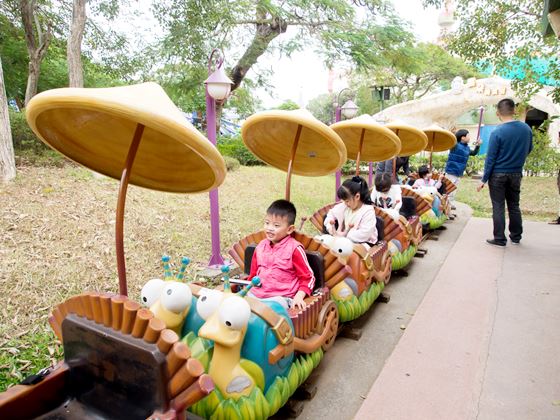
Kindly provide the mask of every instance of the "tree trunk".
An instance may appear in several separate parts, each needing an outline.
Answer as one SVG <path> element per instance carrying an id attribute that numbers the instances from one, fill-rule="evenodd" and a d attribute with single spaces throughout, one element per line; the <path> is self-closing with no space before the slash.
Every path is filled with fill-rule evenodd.
<path id="1" fill-rule="evenodd" d="M 5 91 L 1 58 L 0 59 L 0 182 L 3 183 L 7 182 L 15 178 L 16 174 L 15 160 L 13 146 L 9 117 L 7 97 Z"/>
<path id="2" fill-rule="evenodd" d="M 25 96 L 25 107 L 28 103 L 37 92 L 38 83 L 40 72 L 40 63 L 37 59 L 30 56 L 28 68 L 28 78 Z"/>
<path id="3" fill-rule="evenodd" d="M 37 92 L 37 88 L 40 70 L 40 65 L 47 51 L 52 35 L 50 25 L 47 24 L 47 32 L 44 33 L 37 15 L 37 0 L 20 0 L 20 8 L 23 27 L 25 34 L 29 58 L 29 69 L 28 82 L 26 90 L 25 102 L 25 106 Z"/>
<path id="4" fill-rule="evenodd" d="M 259 57 L 265 53 L 270 43 L 274 39 L 281 34 L 286 32 L 288 26 L 286 22 L 278 18 L 272 18 L 270 23 L 256 24 L 256 33 L 251 43 L 232 71 L 232 78 L 233 84 L 230 92 L 232 92 L 239 87 L 249 70 L 257 61 Z M 219 136 L 223 103 L 216 103 L 216 130 Z M 257 19 L 261 21 L 266 21 L 266 11 L 259 8 L 257 10 Z"/>
<path id="5" fill-rule="evenodd" d="M 86 0 L 73 0 L 73 12 L 69 38 L 67 45 L 67 56 L 69 80 L 69 87 L 83 87 L 83 71 L 81 57 L 81 46 L 86 20 Z"/>
<path id="6" fill-rule="evenodd" d="M 268 23 L 256 24 L 256 33 L 251 43 L 232 71 L 232 77 L 233 85 L 231 90 L 233 91 L 238 88 L 251 66 L 255 64 L 260 56 L 265 53 L 271 41 L 286 31 L 288 26 L 286 22 L 278 18 L 272 18 L 272 22 Z M 266 12 L 262 10 L 257 10 L 257 19 L 263 22 L 266 18 Z"/>

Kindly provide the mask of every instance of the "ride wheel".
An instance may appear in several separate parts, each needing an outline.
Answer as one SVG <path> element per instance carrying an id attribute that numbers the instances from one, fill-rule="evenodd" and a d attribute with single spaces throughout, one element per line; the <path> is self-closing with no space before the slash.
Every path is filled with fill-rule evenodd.
<path id="1" fill-rule="evenodd" d="M 321 310 L 319 317 L 318 324 L 318 333 L 320 334 L 326 329 L 328 329 L 329 333 L 326 338 L 321 347 L 323 351 L 329 350 L 333 345 L 335 341 L 337 334 L 338 330 L 339 320 L 338 308 L 333 300 L 328 300 L 325 304 Z M 333 314 L 330 320 L 328 315 Z"/>

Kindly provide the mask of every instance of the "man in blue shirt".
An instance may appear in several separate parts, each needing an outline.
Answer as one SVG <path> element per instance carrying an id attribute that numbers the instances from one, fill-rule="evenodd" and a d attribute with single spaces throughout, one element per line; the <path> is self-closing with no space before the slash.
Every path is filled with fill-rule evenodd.
<path id="1" fill-rule="evenodd" d="M 505 234 L 505 204 L 507 203 L 509 218 L 509 236 L 512 244 L 519 244 L 522 236 L 522 218 L 519 203 L 522 172 L 526 158 L 533 148 L 531 129 L 526 123 L 514 120 L 515 104 L 512 99 L 501 99 L 497 105 L 497 115 L 502 124 L 492 132 L 489 142 L 483 177 L 477 191 L 481 190 L 488 181 L 493 213 L 493 239 L 488 239 L 487 243 L 498 246 L 505 246 L 507 242 Z"/>

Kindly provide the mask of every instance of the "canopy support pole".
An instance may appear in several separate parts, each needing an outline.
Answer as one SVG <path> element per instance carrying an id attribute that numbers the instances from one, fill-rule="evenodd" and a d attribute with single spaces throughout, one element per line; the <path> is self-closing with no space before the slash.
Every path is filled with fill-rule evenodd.
<path id="1" fill-rule="evenodd" d="M 358 151 L 356 161 L 356 171 L 355 175 L 358 176 L 360 175 L 360 158 L 362 150 L 365 133 L 365 129 L 362 129 L 360 139 Z"/>
<path id="2" fill-rule="evenodd" d="M 435 131 L 432 135 L 432 140 L 430 149 L 429 164 L 429 170 L 432 171 L 432 160 L 433 150 L 435 139 Z"/>
<path id="3" fill-rule="evenodd" d="M 117 266 L 119 281 L 119 294 L 127 296 L 126 267 L 125 267 L 124 244 L 123 236 L 124 224 L 124 216 L 126 195 L 132 166 L 134 161 L 145 126 L 138 123 L 128 152 L 128 153 L 123 171 L 121 177 L 118 196 L 116 215 L 116 222 L 115 226 L 116 234 L 116 246 Z"/>
<path id="4" fill-rule="evenodd" d="M 291 180 L 294 158 L 295 160 L 296 151 L 298 146 L 299 140 L 303 126 L 299 124 L 291 151 L 290 160 L 288 166 L 286 184 L 285 196 L 288 201 L 290 200 L 290 194 Z"/>
<path id="5" fill-rule="evenodd" d="M 393 183 L 397 183 L 396 166 L 396 161 L 397 157 L 396 156 L 393 158 L 392 165 L 392 181 Z M 399 131 L 398 127 L 395 131 L 395 133 L 398 137 Z"/>

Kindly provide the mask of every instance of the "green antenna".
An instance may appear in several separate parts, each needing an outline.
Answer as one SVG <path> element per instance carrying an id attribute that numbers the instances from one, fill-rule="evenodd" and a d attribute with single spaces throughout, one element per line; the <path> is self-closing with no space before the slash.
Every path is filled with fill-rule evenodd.
<path id="1" fill-rule="evenodd" d="M 162 259 L 164 270 L 164 278 L 166 281 L 171 279 L 172 275 L 169 264 L 170 258 L 168 255 L 164 255 L 163 254 Z"/>
<path id="2" fill-rule="evenodd" d="M 231 287 L 229 279 L 229 275 L 230 267 L 227 265 L 222 265 L 221 268 L 221 272 L 224 273 L 223 282 L 224 280 L 224 290 L 225 292 L 229 292 L 231 291 Z"/>
<path id="3" fill-rule="evenodd" d="M 182 264 L 179 272 L 176 276 L 176 277 L 178 281 L 182 281 L 184 277 L 184 273 L 188 264 L 190 263 L 190 259 L 186 257 L 182 257 L 182 261 L 181 259 Z"/>
<path id="4" fill-rule="evenodd" d="M 249 291 L 253 286 L 258 286 L 261 284 L 260 279 L 259 277 L 255 276 L 247 286 L 238 293 L 239 296 L 241 297 L 245 297 Z"/>

